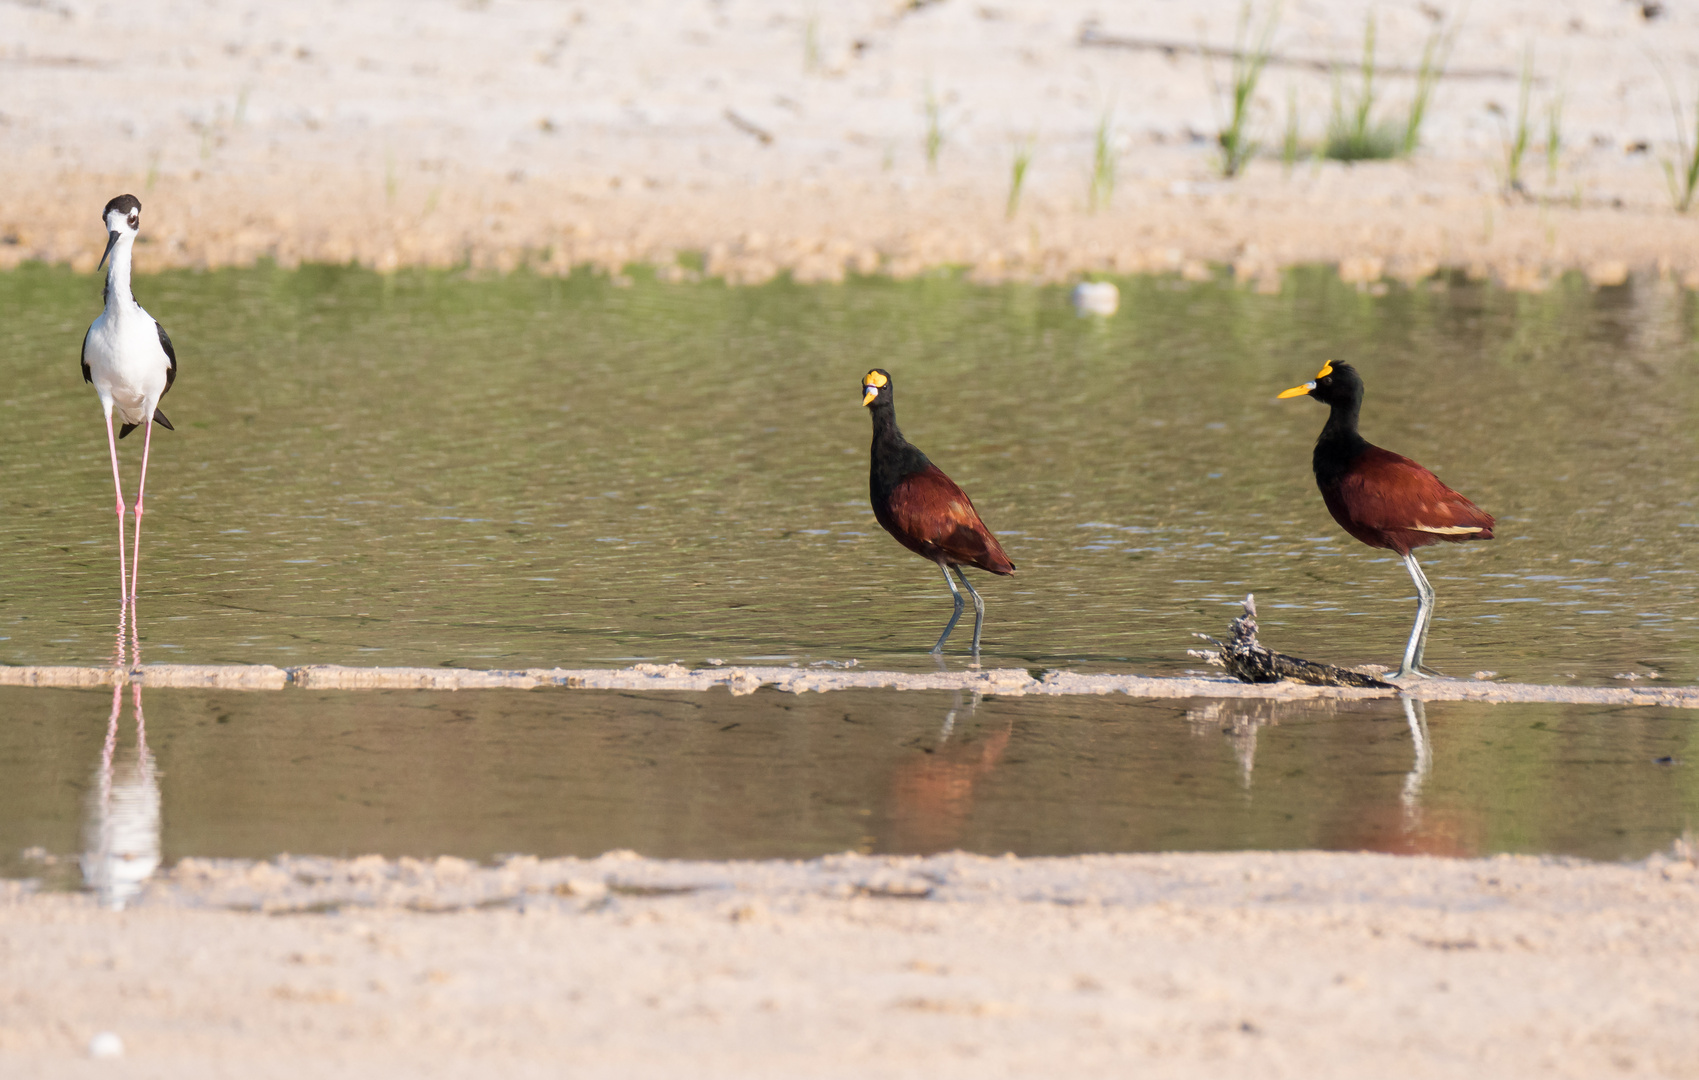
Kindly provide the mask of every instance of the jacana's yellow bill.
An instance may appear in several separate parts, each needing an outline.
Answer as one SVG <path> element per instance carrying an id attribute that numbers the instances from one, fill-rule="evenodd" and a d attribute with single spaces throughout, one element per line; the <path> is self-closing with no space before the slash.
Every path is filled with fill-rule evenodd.
<path id="1" fill-rule="evenodd" d="M 1317 381 L 1332 374 L 1333 370 L 1331 361 L 1328 361 L 1314 379 L 1306 383 L 1283 391 L 1276 396 L 1280 399 L 1284 399 L 1307 395 L 1316 387 Z"/>

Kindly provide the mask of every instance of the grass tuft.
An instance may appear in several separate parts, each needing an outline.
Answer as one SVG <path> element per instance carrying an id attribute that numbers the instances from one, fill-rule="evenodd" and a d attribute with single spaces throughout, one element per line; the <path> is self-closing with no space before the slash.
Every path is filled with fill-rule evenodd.
<path id="1" fill-rule="evenodd" d="M 1699 93 L 1696 92 L 1692 138 L 1688 135 L 1686 112 L 1682 105 L 1672 77 L 1662 63 L 1654 58 L 1669 95 L 1671 115 L 1675 127 L 1678 152 L 1678 160 L 1661 159 L 1673 206 L 1678 213 L 1684 214 L 1691 208 L 1699 183 Z"/>
<path id="2" fill-rule="evenodd" d="M 1250 0 L 1244 0 L 1235 41 L 1229 122 L 1218 132 L 1218 141 L 1222 149 L 1222 173 L 1225 178 L 1235 177 L 1258 148 L 1248 135 L 1249 112 L 1259 81 L 1270 56 L 1272 39 L 1278 24 L 1281 8 L 1279 0 L 1273 4 L 1254 42 L 1250 39 L 1252 8 Z"/>
<path id="3" fill-rule="evenodd" d="M 1547 106 L 1546 117 L 1546 134 L 1545 151 L 1547 170 L 1547 184 L 1549 188 L 1556 186 L 1563 145 L 1562 132 L 1562 116 L 1565 103 L 1565 93 L 1560 89 Z"/>
<path id="4" fill-rule="evenodd" d="M 924 107 L 927 127 L 925 139 L 925 148 L 929 171 L 936 171 L 937 162 L 944 140 L 941 115 L 941 105 L 930 83 L 927 84 Z"/>
<path id="5" fill-rule="evenodd" d="M 1113 196 L 1116 177 L 1116 165 L 1112 142 L 1112 109 L 1104 113 L 1096 132 L 1094 143 L 1094 159 L 1089 192 L 1089 209 L 1094 213 L 1100 208 L 1107 208 Z"/>
<path id="6" fill-rule="evenodd" d="M 1461 25 L 1461 19 L 1448 27 L 1442 22 L 1436 24 L 1425 43 L 1417 72 L 1415 90 L 1400 147 L 1401 156 L 1409 156 L 1418 148 L 1421 129 L 1438 82 L 1443 76 Z"/>
<path id="7" fill-rule="evenodd" d="M 1288 87 L 1286 122 L 1283 135 L 1281 161 L 1286 174 L 1290 173 L 1301 153 L 1300 130 L 1297 87 L 1293 85 Z"/>
<path id="8" fill-rule="evenodd" d="M 1507 191 L 1521 193 L 1525 191 L 1521 175 L 1522 161 L 1530 142 L 1529 123 L 1528 118 L 1533 78 L 1532 69 L 1533 51 L 1531 43 L 1525 49 L 1520 79 L 1517 111 L 1514 128 L 1509 131 L 1500 130 L 1505 154 L 1505 182 Z"/>
<path id="9" fill-rule="evenodd" d="M 1010 186 L 1006 209 L 1006 218 L 1012 219 L 1017 212 L 1024 185 L 1025 177 L 1031 162 L 1035 147 L 1035 139 L 1029 138 L 1016 147 L 1011 168 Z"/>
<path id="10" fill-rule="evenodd" d="M 1401 133 L 1393 126 L 1374 122 L 1373 116 L 1376 94 L 1374 83 L 1376 69 L 1375 52 L 1376 26 L 1372 12 L 1366 19 L 1360 87 L 1348 109 L 1345 103 L 1346 94 L 1337 75 L 1334 81 L 1333 109 L 1324 146 L 1324 157 L 1338 161 L 1381 160 L 1397 157 L 1402 145 Z"/>
<path id="11" fill-rule="evenodd" d="M 819 71 L 822 65 L 819 32 L 819 20 L 817 12 L 811 10 L 805 22 L 803 47 L 804 57 L 804 72 L 811 74 Z"/>

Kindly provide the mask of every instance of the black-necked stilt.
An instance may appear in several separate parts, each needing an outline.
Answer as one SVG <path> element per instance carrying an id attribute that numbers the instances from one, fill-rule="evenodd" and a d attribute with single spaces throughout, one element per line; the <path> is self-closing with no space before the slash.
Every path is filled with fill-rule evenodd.
<path id="1" fill-rule="evenodd" d="M 168 429 L 175 429 L 157 405 L 172 385 L 178 369 L 174 349 L 166 332 L 135 300 L 131 291 L 132 250 L 139 230 L 140 202 L 132 195 L 124 194 L 107 203 L 101 216 L 110 236 L 100 264 L 110 261 L 104 292 L 104 311 L 92 322 L 82 345 L 81 367 L 84 379 L 95 387 L 104 410 L 115 489 L 120 538 L 121 598 L 134 603 L 139 577 L 140 528 L 144 509 L 145 483 L 151 440 L 150 419 Z M 115 442 L 139 426 L 146 428 L 140 486 L 135 506 L 136 532 L 132 568 L 127 574 L 125 565 L 124 506 Z M 115 408 L 122 425 L 115 439 L 112 425 Z"/>

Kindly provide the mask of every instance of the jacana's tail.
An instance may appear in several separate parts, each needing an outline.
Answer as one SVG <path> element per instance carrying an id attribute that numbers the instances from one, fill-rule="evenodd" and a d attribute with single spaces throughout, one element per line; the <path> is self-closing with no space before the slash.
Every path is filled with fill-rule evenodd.
<path id="1" fill-rule="evenodd" d="M 162 411 L 156 408 L 153 417 L 154 422 L 169 430 L 175 430 L 172 424 Z M 140 425 L 125 423 L 121 425 L 118 438 L 123 439 Z"/>
<path id="2" fill-rule="evenodd" d="M 985 538 L 988 542 L 982 556 L 973 563 L 978 568 L 1004 576 L 1012 573 L 1017 569 L 1003 550 L 999 542 L 987 531 Z"/>

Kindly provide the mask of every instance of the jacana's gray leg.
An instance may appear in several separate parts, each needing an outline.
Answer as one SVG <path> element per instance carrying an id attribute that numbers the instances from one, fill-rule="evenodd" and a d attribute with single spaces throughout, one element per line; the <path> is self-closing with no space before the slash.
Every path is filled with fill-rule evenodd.
<path id="1" fill-rule="evenodd" d="M 972 598 L 976 614 L 972 648 L 973 658 L 977 661 L 980 651 L 981 636 L 983 623 L 984 607 L 982 599 L 965 575 L 961 567 L 957 565 L 954 569 L 956 575 L 967 589 Z"/>
<path id="2" fill-rule="evenodd" d="M 937 742 L 940 747 L 946 743 L 953 732 L 957 715 L 962 707 L 962 694 L 959 688 L 953 693 L 953 704 L 946 714 Z"/>
<path id="3" fill-rule="evenodd" d="M 946 642 L 962 614 L 964 602 L 960 593 L 951 577 L 949 567 L 940 561 L 939 565 L 947 585 L 952 593 L 954 604 L 953 614 L 931 652 L 935 654 L 941 654 Z"/>
<path id="4" fill-rule="evenodd" d="M 1412 554 L 1405 554 L 1403 561 L 1418 592 L 1418 610 L 1397 678 L 1421 677 L 1420 667 L 1425 649 L 1426 639 L 1434 605 L 1435 593 Z"/>

